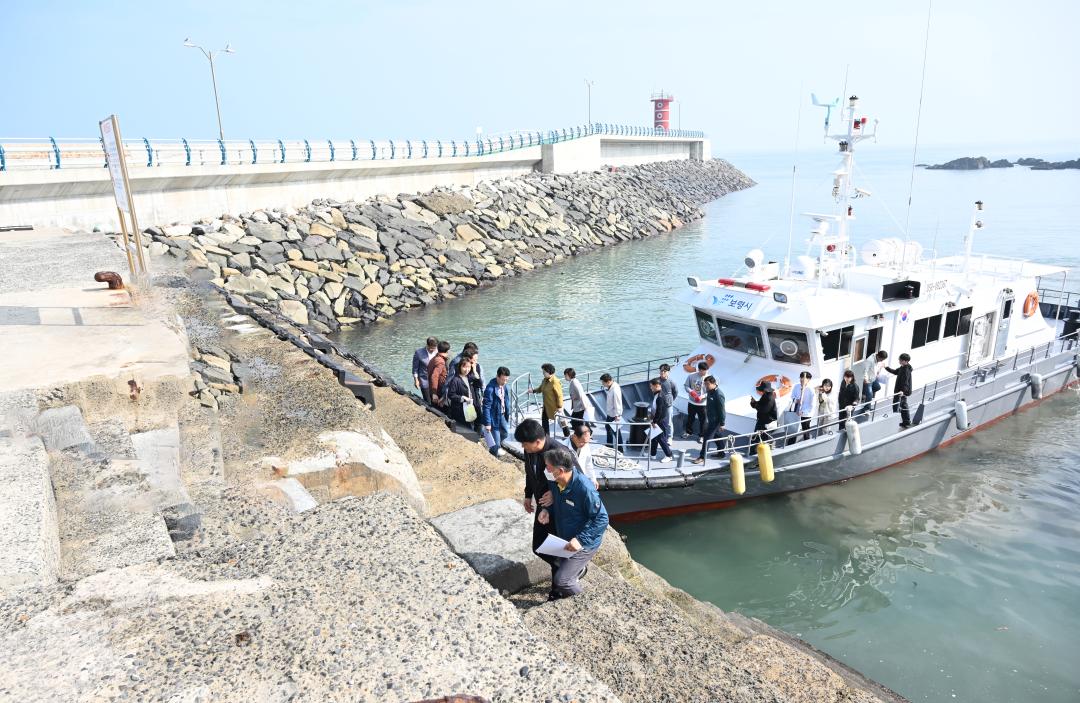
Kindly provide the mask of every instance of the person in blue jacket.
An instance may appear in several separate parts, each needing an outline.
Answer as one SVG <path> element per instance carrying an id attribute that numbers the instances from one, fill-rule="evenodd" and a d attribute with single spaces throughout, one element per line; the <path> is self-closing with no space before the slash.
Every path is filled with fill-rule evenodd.
<path id="1" fill-rule="evenodd" d="M 553 499 L 550 507 L 541 510 L 537 521 L 544 525 L 554 522 L 554 534 L 567 541 L 567 556 L 559 560 L 553 578 L 551 599 L 565 598 L 581 593 L 580 579 L 585 575 L 589 561 L 595 556 L 600 546 L 609 521 L 607 511 L 592 481 L 576 468 L 573 457 L 567 449 L 560 447 L 546 451 L 544 456 L 547 472 L 555 481 L 549 481 Z"/>
<path id="2" fill-rule="evenodd" d="M 507 437 L 509 430 L 509 408 L 506 385 L 510 376 L 510 370 L 505 367 L 498 367 L 496 376 L 489 381 L 483 393 L 482 418 L 484 430 L 491 435 L 495 443 L 488 449 L 493 456 L 499 456 L 502 441 Z"/>

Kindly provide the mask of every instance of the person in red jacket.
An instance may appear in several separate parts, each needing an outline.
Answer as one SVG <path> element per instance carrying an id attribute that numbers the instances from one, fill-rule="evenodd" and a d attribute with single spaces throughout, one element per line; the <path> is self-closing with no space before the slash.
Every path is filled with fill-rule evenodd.
<path id="1" fill-rule="evenodd" d="M 447 360 L 450 344 L 446 341 L 440 341 L 437 346 L 437 352 L 428 363 L 428 379 L 432 405 L 440 408 L 444 405 L 442 399 L 443 395 L 442 391 L 448 380 L 448 373 Z"/>

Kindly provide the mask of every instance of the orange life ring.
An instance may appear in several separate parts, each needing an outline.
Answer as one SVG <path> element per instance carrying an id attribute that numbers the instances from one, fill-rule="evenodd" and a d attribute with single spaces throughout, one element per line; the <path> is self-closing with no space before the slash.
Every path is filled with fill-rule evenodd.
<path id="1" fill-rule="evenodd" d="M 777 397 L 782 397 L 787 395 L 791 392 L 793 385 L 792 380 L 785 376 L 777 374 L 773 374 L 760 377 L 755 385 L 755 388 L 764 382 L 768 382 L 774 385 Z"/>
<path id="2" fill-rule="evenodd" d="M 1039 297 L 1037 292 L 1032 292 L 1027 295 L 1022 309 L 1024 317 L 1031 317 L 1038 310 L 1039 304 Z"/>
<path id="3" fill-rule="evenodd" d="M 704 360 L 710 369 L 715 362 L 715 357 L 710 354 L 697 354 L 687 359 L 683 365 L 684 370 L 691 373 L 697 371 L 697 363 Z"/>

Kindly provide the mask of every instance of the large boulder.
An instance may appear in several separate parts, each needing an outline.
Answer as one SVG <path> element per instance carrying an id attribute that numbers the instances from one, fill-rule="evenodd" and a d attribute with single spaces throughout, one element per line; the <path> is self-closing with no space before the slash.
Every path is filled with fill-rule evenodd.
<path id="1" fill-rule="evenodd" d="M 525 511 L 520 501 L 512 499 L 502 499 L 477 504 L 433 518 L 431 523 L 447 542 L 452 550 L 460 556 L 493 586 L 501 590 L 516 592 L 534 584 L 550 579 L 550 567 L 531 551 L 533 516 Z"/>
<path id="2" fill-rule="evenodd" d="M 252 236 L 264 242 L 280 242 L 286 239 L 285 231 L 280 224 L 274 223 L 265 224 L 253 221 L 247 222 L 247 233 Z"/>

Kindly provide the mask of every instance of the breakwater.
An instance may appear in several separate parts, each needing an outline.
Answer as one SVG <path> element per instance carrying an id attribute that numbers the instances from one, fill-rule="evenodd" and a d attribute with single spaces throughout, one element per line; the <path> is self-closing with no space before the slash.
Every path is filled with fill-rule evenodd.
<path id="1" fill-rule="evenodd" d="M 387 318 L 403 310 L 431 304 L 581 253 L 666 232 L 702 216 L 701 205 L 724 194 L 753 185 L 753 181 L 724 160 L 663 162 L 614 170 L 563 175 L 535 174 L 486 182 L 472 188 L 440 188 L 418 195 L 380 196 L 357 202 L 318 200 L 303 208 L 264 209 L 249 213 L 148 228 L 153 253 L 170 253 L 206 269 L 216 283 L 315 331 L 324 333 Z"/>

